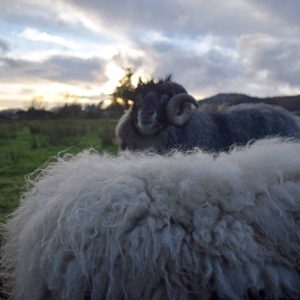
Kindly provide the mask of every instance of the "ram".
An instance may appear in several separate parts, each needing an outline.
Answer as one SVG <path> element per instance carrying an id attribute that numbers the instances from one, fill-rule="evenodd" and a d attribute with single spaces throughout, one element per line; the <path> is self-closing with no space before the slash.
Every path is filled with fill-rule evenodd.
<path id="1" fill-rule="evenodd" d="M 233 144 L 244 145 L 250 141 L 272 136 L 291 137 L 300 138 L 300 128 L 293 114 L 282 108 L 265 104 L 242 104 L 234 106 L 214 106 L 208 105 L 209 109 L 199 106 L 198 102 L 180 85 L 172 81 L 168 76 L 165 80 L 152 81 L 145 83 L 141 81 L 132 95 L 134 102 L 133 106 L 123 115 L 116 128 L 116 136 L 121 150 L 150 150 L 161 153 L 174 148 L 182 150 L 189 150 L 196 147 L 212 151 L 227 151 Z"/>
<path id="2" fill-rule="evenodd" d="M 116 158 L 87 151 L 76 156 L 62 158 L 48 166 L 32 183 L 32 187 L 24 196 L 21 204 L 6 225 L 1 268 L 12 288 L 12 300 L 44 300 L 156 299 L 161 300 L 170 299 L 300 299 L 300 144 L 292 141 L 262 140 L 246 147 L 217 155 L 197 150 L 187 155 L 178 151 L 168 156 L 140 153 L 124 152 Z"/>

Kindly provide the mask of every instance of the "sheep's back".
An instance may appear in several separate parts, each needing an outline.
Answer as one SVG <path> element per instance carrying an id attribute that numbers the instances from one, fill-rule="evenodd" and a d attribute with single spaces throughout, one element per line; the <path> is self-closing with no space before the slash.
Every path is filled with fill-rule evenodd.
<path id="1" fill-rule="evenodd" d="M 251 147 L 222 154 L 217 158 L 199 151 L 186 155 L 178 153 L 165 157 L 154 155 L 125 153 L 117 158 L 90 152 L 84 152 L 76 156 L 60 159 L 46 168 L 36 180 L 19 207 L 7 224 L 7 237 L 2 264 L 10 275 L 13 288 L 13 296 L 17 299 L 83 299 L 88 293 L 92 299 L 188 299 L 193 298 L 209 299 L 214 295 L 220 298 L 236 299 L 256 297 L 263 292 L 267 298 L 277 299 L 281 297 L 300 298 L 300 144 L 291 141 L 268 140 L 255 143 Z"/>
<path id="2" fill-rule="evenodd" d="M 241 104 L 229 107 L 224 112 L 225 121 L 230 134 L 233 138 L 233 144 L 245 144 L 251 140 L 255 140 L 270 137 L 291 137 L 300 138 L 300 127 L 296 120 L 296 116 L 284 109 L 278 106 L 270 105 L 261 103 L 257 104 L 245 103 L 247 104 Z"/>

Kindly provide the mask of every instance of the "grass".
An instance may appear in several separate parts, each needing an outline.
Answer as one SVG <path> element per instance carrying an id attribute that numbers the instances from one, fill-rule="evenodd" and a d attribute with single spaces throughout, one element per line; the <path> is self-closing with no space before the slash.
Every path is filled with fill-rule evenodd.
<path id="1" fill-rule="evenodd" d="M 114 128 L 116 124 L 117 120 L 96 120 L 61 120 L 39 121 L 24 121 L 4 122 L 0 123 L 0 221 L 4 221 L 8 215 L 17 207 L 22 193 L 25 189 L 26 183 L 25 176 L 31 173 L 50 159 L 54 157 L 60 152 L 65 151 L 68 153 L 77 153 L 86 148 L 93 148 L 100 152 L 108 152 L 114 155 L 117 151 L 117 147 L 114 140 Z"/>

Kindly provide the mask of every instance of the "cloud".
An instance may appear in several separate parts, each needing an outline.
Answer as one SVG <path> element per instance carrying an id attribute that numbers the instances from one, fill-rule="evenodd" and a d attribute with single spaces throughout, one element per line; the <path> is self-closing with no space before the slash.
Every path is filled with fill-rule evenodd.
<path id="1" fill-rule="evenodd" d="M 41 1 L 31 0 L 10 0 L 9 3 L 4 1 L 0 1 L 0 33 L 5 35 L 9 34 L 9 31 L 18 32 L 27 28 L 34 28 L 43 33 L 56 32 L 60 37 L 62 34 L 76 37 L 80 37 L 84 39 L 95 38 L 95 33 L 99 34 L 101 28 L 87 16 L 79 10 L 72 9 L 72 7 L 67 5 L 61 1 L 57 1 L 45 0 Z"/>
<path id="2" fill-rule="evenodd" d="M 206 34 L 229 36 L 248 33 L 262 32 L 275 32 L 275 26 L 279 21 L 271 17 L 256 1 L 232 0 L 225 1 L 217 0 L 206 1 L 202 0 L 172 0 L 156 1 L 141 0 L 119 1 L 115 0 L 105 1 L 91 0 L 87 1 L 75 0 L 58 0 L 54 2 L 49 0 L 39 1 L 12 0 L 8 3 L 0 3 L 0 15 L 2 19 L 22 25 L 46 30 L 50 28 L 67 31 L 74 29 L 79 30 L 83 27 L 93 32 L 121 37 L 133 37 L 137 31 L 153 31 L 165 33 L 169 35 L 181 35 L 193 37 Z"/>
<path id="3" fill-rule="evenodd" d="M 96 23 L 102 24 L 103 26 L 116 32 L 120 31 L 129 35 L 133 34 L 132 29 L 147 31 L 153 30 L 170 34 L 179 34 L 187 36 L 195 36 L 206 34 L 229 36 L 259 32 L 269 33 L 278 31 L 277 25 L 282 23 L 280 19 L 274 19 L 267 9 L 261 9 L 261 5 L 255 2 L 240 0 L 231 0 L 227 1 L 215 0 L 208 1 L 200 0 L 177 0 L 151 1 L 143 0 L 119 1 L 115 0 L 107 1 L 89 0 L 91 1 L 69 0 L 61 0 L 60 2 L 70 6 L 74 9 L 83 13 Z"/>
<path id="4" fill-rule="evenodd" d="M 279 20 L 285 25 L 281 29 L 286 31 L 287 35 L 291 31 L 296 34 L 298 32 L 299 34 L 300 6 L 300 2 L 293 0 L 284 0 L 286 1 L 279 0 L 265 1 L 257 0 L 253 0 L 253 2 L 257 8 L 258 11 L 263 11 L 267 14 L 274 19 Z M 280 28 L 274 28 L 277 30 Z"/>
<path id="5" fill-rule="evenodd" d="M 6 82 L 23 82 L 25 88 L 34 80 L 53 84 L 66 83 L 73 87 L 91 84 L 109 89 L 113 88 L 122 67 L 133 67 L 137 76 L 163 76 L 170 73 L 192 93 L 200 97 L 208 96 L 220 92 L 242 92 L 260 96 L 290 93 L 300 91 L 300 67 L 298 62 L 300 53 L 300 2 L 293 0 L 280 1 L 210 0 L 175 0 L 151 1 L 145 0 L 111 1 L 51 0 L 12 0 L 8 2 L 0 1 L 0 34 L 6 41 L 0 40 L 0 52 L 5 53 L 0 60 L 0 80 Z"/>
<path id="6" fill-rule="evenodd" d="M 27 39 L 35 41 L 40 41 L 57 44 L 65 47 L 73 49 L 77 49 L 81 47 L 77 44 L 71 41 L 69 41 L 62 37 L 54 35 L 49 34 L 45 32 L 42 32 L 33 28 L 28 27 L 30 28 L 27 28 L 21 33 L 18 35 L 20 36 Z"/>
<path id="7" fill-rule="evenodd" d="M 9 44 L 5 41 L 2 39 L 0 39 L 0 52 L 6 53 L 7 52 L 10 50 Z"/>
<path id="8" fill-rule="evenodd" d="M 138 43 L 136 46 L 143 50 L 144 54 L 139 63 L 132 64 L 140 74 L 144 73 L 161 78 L 167 74 L 172 73 L 175 80 L 185 86 L 190 93 L 200 98 L 223 92 L 228 92 L 245 93 L 256 96 L 272 96 L 280 94 L 289 94 L 298 93 L 300 84 L 299 79 L 299 65 L 296 58 L 300 55 L 298 44 L 276 39 L 276 38 L 266 35 L 244 35 L 237 43 L 236 50 L 226 47 L 222 40 L 215 40 L 209 43 L 205 43 L 205 47 L 201 47 L 201 51 L 197 51 L 194 46 L 190 47 L 179 47 L 175 44 L 168 41 L 159 43 L 160 50 L 157 50 L 157 44 Z M 166 44 L 162 46 L 163 50 L 161 50 L 161 44 Z"/>
<path id="9" fill-rule="evenodd" d="M 284 38 L 277 38 L 272 36 L 261 34 L 256 34 L 254 35 L 248 35 L 241 37 L 239 44 L 239 50 L 241 55 L 245 60 L 248 72 L 255 76 L 259 76 L 268 84 L 286 84 L 292 87 L 300 87 L 300 63 L 299 59 L 300 55 L 300 40 L 288 40 Z"/>
<path id="10" fill-rule="evenodd" d="M 163 76 L 168 73 L 173 73 L 175 80 L 183 84 L 190 92 L 199 96 L 207 96 L 219 90 L 223 91 L 228 88 L 228 84 L 235 81 L 241 74 L 240 68 L 237 62 L 232 58 L 217 50 L 212 49 L 202 55 L 187 52 L 181 49 L 173 48 L 172 50 L 161 53 L 152 60 L 155 66 L 153 72 L 157 76 Z"/>
<path id="11" fill-rule="evenodd" d="M 19 92 L 20 95 L 32 95 L 34 92 L 35 91 L 31 88 L 22 88 Z"/>
<path id="12" fill-rule="evenodd" d="M 11 81 L 32 82 L 33 80 L 42 81 L 52 81 L 69 83 L 80 84 L 85 84 L 98 82 L 99 85 L 107 80 L 105 73 L 105 61 L 95 58 L 84 59 L 76 57 L 66 56 L 54 56 L 40 62 L 21 59 L 9 58 L 8 57 L 0 58 L 0 77 L 1 81 Z"/>

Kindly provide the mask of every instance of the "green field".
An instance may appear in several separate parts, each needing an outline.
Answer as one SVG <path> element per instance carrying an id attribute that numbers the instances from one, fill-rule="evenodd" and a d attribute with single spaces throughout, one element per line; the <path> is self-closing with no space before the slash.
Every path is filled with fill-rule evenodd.
<path id="1" fill-rule="evenodd" d="M 0 221 L 4 221 L 7 215 L 17 207 L 19 202 L 21 193 L 25 190 L 26 184 L 25 176 L 31 173 L 46 162 L 55 158 L 59 152 L 76 153 L 84 149 L 93 148 L 100 152 L 108 152 L 114 154 L 117 152 L 117 148 L 114 137 L 114 129 L 117 121 L 106 119 L 92 119 L 88 120 L 60 120 L 38 121 L 8 121 L 0 123 Z"/>

